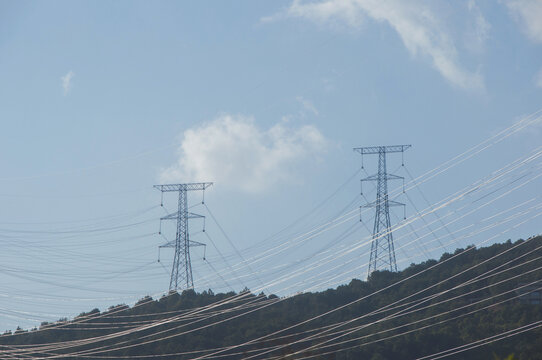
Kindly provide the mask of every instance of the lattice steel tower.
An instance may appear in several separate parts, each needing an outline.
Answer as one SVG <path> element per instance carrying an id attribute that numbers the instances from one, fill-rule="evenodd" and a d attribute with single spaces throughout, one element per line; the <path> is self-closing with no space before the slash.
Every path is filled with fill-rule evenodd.
<path id="1" fill-rule="evenodd" d="M 354 148 L 354 151 L 359 152 L 362 156 L 368 154 L 378 154 L 378 170 L 377 174 L 361 179 L 361 182 L 368 181 L 377 181 L 377 192 L 375 201 L 362 206 L 364 208 L 376 208 L 372 238 L 370 259 L 369 263 L 367 276 L 368 278 L 373 271 L 381 269 L 396 272 L 397 268 L 390 218 L 389 208 L 393 206 L 406 206 L 403 204 L 395 201 L 389 200 L 388 195 L 387 180 L 405 179 L 402 177 L 387 173 L 386 164 L 386 154 L 389 153 L 403 152 L 412 146 L 410 145 L 395 145 L 391 146 L 379 146 Z"/>
<path id="2" fill-rule="evenodd" d="M 188 183 L 182 184 L 155 185 L 154 187 L 162 192 L 178 192 L 178 211 L 161 218 L 160 220 L 177 220 L 176 236 L 175 241 L 171 241 L 159 247 L 175 247 L 174 261 L 172 267 L 169 290 L 188 289 L 193 288 L 193 280 L 190 253 L 190 246 L 204 246 L 205 244 L 198 242 L 189 240 L 188 219 L 195 218 L 202 218 L 204 216 L 188 212 L 188 203 L 187 192 L 197 190 L 203 191 L 213 183 Z"/>

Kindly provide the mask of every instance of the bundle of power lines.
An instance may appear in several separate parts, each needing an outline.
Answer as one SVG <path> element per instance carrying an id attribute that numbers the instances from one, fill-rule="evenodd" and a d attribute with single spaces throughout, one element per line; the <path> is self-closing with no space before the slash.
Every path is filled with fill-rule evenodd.
<path id="1" fill-rule="evenodd" d="M 307 292 L 343 284 L 367 268 L 371 234 L 358 235 L 360 212 L 353 200 L 341 212 L 294 234 L 284 230 L 243 250 L 210 259 L 209 266 L 219 266 L 196 281 L 211 287 L 221 282 L 233 291 L 232 284 L 258 283 L 250 292 L 244 291 L 205 306 L 185 310 L 126 315 L 127 307 L 112 308 L 109 312 L 79 316 L 72 321 L 54 323 L 33 332 L 62 331 L 108 331 L 103 334 L 70 341 L 4 346 L 0 348 L 1 358 L 148 358 L 186 356 L 192 359 L 209 359 L 237 357 L 247 359 L 279 359 L 285 349 L 294 348 L 287 356 L 297 359 L 308 359 L 342 352 L 397 338 L 491 309 L 515 300 L 522 289 L 538 284 L 534 281 L 518 285 L 511 290 L 499 290 L 498 285 L 516 281 L 542 269 L 540 247 L 528 250 L 515 262 L 500 262 L 509 252 L 520 250 L 530 244 L 530 240 L 519 242 L 485 260 L 438 281 L 399 300 L 389 302 L 368 313 L 322 326 L 317 326 L 318 321 L 350 307 L 378 297 L 387 291 L 409 283 L 425 273 L 438 270 L 447 263 L 465 256 L 476 247 L 490 244 L 542 215 L 542 197 L 536 194 L 500 211 L 492 210 L 490 214 L 459 228 L 455 228 L 462 220 L 491 207 L 501 199 L 509 197 L 542 177 L 541 146 L 435 203 L 427 202 L 427 206 L 393 226 L 392 231 L 402 231 L 397 238 L 396 252 L 406 251 L 412 246 L 427 255 L 455 247 L 465 247 L 466 240 L 475 245 L 369 294 L 278 330 L 224 347 L 183 352 L 121 356 L 122 351 L 192 334 L 277 305 L 295 295 L 269 297 L 252 295 L 269 289 L 280 294 Z M 420 176 L 405 183 L 405 190 L 418 189 L 426 182 L 465 162 L 542 120 L 541 112 L 536 112 Z M 424 356 L 419 359 L 452 357 L 456 354 L 542 327 L 542 322 L 534 321 L 529 324 L 506 330 L 473 342 Z M 334 232 L 338 231 L 327 245 L 294 263 L 280 261 L 281 257 L 295 249 L 307 246 L 314 239 Z M 480 295 L 477 300 L 446 311 L 435 311 L 440 305 L 453 302 L 460 298 Z M 56 235 L 76 236 L 95 229 L 75 228 L 70 232 L 56 231 Z M 103 227 L 101 231 L 115 231 L 131 224 Z M 415 256 L 401 256 L 398 265 L 408 264 Z M 222 235 L 228 237 L 208 207 L 207 209 Z M 404 192 L 403 187 L 390 191 L 390 197 L 398 196 Z M 307 220 L 302 216 L 288 230 Z M 161 299 L 167 300 L 174 293 L 164 293 Z M 132 309 L 145 305 L 146 301 L 139 301 Z M 416 321 L 407 317 L 415 313 L 420 317 Z M 322 210 L 323 206 L 318 205 L 311 213 Z M 359 174 L 359 170 L 346 181 L 348 182 Z M 368 208 L 361 216 L 370 217 Z M 482 285 L 488 279 L 495 280 L 488 285 Z M 435 216 L 444 210 L 449 210 L 442 216 Z M 26 336 L 23 332 L 9 336 Z M 206 231 L 207 238 L 212 241 L 213 237 Z M 343 241 L 355 236 L 354 241 Z M 488 294 L 483 290 L 494 289 Z M 522 271 L 525 266 L 534 267 Z"/>

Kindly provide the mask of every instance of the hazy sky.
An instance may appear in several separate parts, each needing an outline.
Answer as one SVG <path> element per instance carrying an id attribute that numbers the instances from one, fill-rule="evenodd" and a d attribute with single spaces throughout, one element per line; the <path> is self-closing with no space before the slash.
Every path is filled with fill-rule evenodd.
<path id="1" fill-rule="evenodd" d="M 417 177 L 542 108 L 542 0 L 463 1 L 411 1 L 329 0 L 325 1 L 113 1 L 0 1 L 0 164 L 0 245 L 0 330 L 38 323 L 120 303 L 132 303 L 146 294 L 157 295 L 168 289 L 172 249 L 162 249 L 158 264 L 158 245 L 173 239 L 172 227 L 164 226 L 165 239 L 158 234 L 158 218 L 166 213 L 160 206 L 160 194 L 151 187 L 156 183 L 210 181 L 215 184 L 205 195 L 206 204 L 229 237 L 229 242 L 212 220 L 198 193 L 190 194 L 194 212 L 207 215 L 207 232 L 217 247 L 201 232 L 202 222 L 191 222 L 195 240 L 208 243 L 205 263 L 202 249 L 193 248 L 194 280 L 197 289 L 234 290 L 266 284 L 266 290 L 285 294 L 334 286 L 353 277 L 365 278 L 367 247 L 348 253 L 358 268 L 329 270 L 342 276 L 319 284 L 310 274 L 277 286 L 268 283 L 299 268 L 309 272 L 316 258 L 352 248 L 370 233 L 371 213 L 363 214 L 365 227 L 359 226 L 359 214 L 330 232 L 301 242 L 284 254 L 279 248 L 325 220 L 365 203 L 359 193 L 360 157 L 351 150 L 356 146 L 413 144 L 405 155 L 406 170 L 401 167 L 401 155 L 389 156 L 388 169 L 408 178 Z M 406 203 L 408 216 L 478 180 L 540 146 L 541 127 L 534 124 L 414 189 L 398 200 Z M 493 237 L 489 242 L 527 237 L 540 231 L 540 219 L 499 234 L 504 228 L 444 246 L 418 244 L 396 251 L 399 267 Z M 507 210 L 540 194 L 540 181 L 534 180 L 473 215 L 442 228 L 443 236 L 495 212 Z M 498 196 L 521 182 L 511 176 L 487 191 L 487 196 Z M 267 239 L 326 200 L 324 204 L 275 238 Z M 458 204 L 455 213 L 442 209 L 440 224 L 463 212 Z M 175 197 L 164 198 L 166 211 L 175 210 Z M 375 163 L 367 157 L 364 171 L 375 172 Z M 401 221 L 404 212 L 397 208 L 391 221 Z M 538 174 L 534 163 L 527 174 L 518 170 L 517 176 Z M 366 194 L 370 201 L 374 189 L 367 183 Z M 408 243 L 397 234 L 397 247 Z"/>

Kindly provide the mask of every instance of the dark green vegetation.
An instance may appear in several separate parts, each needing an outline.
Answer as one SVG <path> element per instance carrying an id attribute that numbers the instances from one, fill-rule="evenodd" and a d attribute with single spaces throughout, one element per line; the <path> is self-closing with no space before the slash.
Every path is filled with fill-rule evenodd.
<path id="1" fill-rule="evenodd" d="M 248 290 L 239 294 L 214 294 L 210 291 L 174 293 L 156 300 L 145 298 L 132 308 L 120 305 L 101 313 L 96 309 L 73 320 L 41 325 L 40 330 L 0 337 L 1 345 L 30 345 L 27 355 L 47 357 L 56 354 L 86 354 L 86 358 L 114 357 L 154 354 L 176 354 L 159 359 L 188 359 L 211 353 L 208 349 L 240 344 L 280 330 L 287 329 L 258 342 L 223 352 L 226 359 L 237 359 L 254 355 L 265 348 L 276 347 L 274 351 L 254 358 L 303 358 L 312 354 L 317 359 L 414 359 L 495 335 L 542 319 L 542 305 L 536 303 L 536 291 L 540 292 L 542 273 L 542 237 L 510 242 L 483 248 L 458 249 L 454 254 L 444 254 L 439 261 L 432 260 L 411 266 L 398 273 L 374 272 L 369 281 L 352 280 L 349 284 L 317 293 L 307 293 L 288 298 L 252 294 Z M 452 359 L 542 359 L 542 327 L 448 357 Z M 332 339 L 355 327 L 359 329 L 325 345 L 332 345 L 318 349 L 306 349 L 311 345 Z M 337 308 L 341 309 L 288 330 L 290 326 Z M 326 333 L 315 330 L 348 320 L 353 320 Z M 74 340 L 88 339 L 102 336 L 87 343 L 69 343 Z M 403 306 L 385 310 L 385 306 L 399 302 Z M 310 336 L 319 336 L 306 341 L 292 343 Z M 533 297 L 528 301 L 521 295 L 527 292 Z M 58 343 L 41 349 L 39 344 Z M 446 292 L 421 302 L 424 297 Z M 335 342 L 351 340 L 339 345 Z M 148 324 L 146 329 L 137 328 Z M 21 353 L 12 353 L 21 358 Z M 354 301 L 352 305 L 340 307 Z"/>

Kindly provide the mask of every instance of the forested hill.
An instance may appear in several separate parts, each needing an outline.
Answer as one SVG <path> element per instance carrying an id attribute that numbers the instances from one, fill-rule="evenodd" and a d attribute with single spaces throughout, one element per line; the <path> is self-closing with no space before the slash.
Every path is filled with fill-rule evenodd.
<path id="1" fill-rule="evenodd" d="M 412 265 L 398 273 L 374 272 L 368 281 L 354 280 L 335 289 L 283 298 L 250 292 L 215 294 L 211 291 L 172 293 L 159 299 L 144 298 L 132 308 L 120 305 L 101 312 L 96 309 L 71 320 L 41 325 L 39 329 L 27 332 L 19 330 L 0 337 L 2 358 L 57 358 L 78 358 L 93 359 L 112 358 L 183 359 L 205 358 L 218 359 L 262 358 L 367 359 L 414 359 L 434 354 L 467 344 L 482 345 L 465 351 L 442 353 L 452 359 L 503 359 L 512 354 L 518 359 L 542 359 L 542 328 L 519 333 L 519 328 L 542 320 L 542 305 L 537 304 L 542 286 L 542 236 L 527 240 L 509 241 L 483 248 L 458 249 L 452 254 L 446 253 L 440 259 Z"/>

